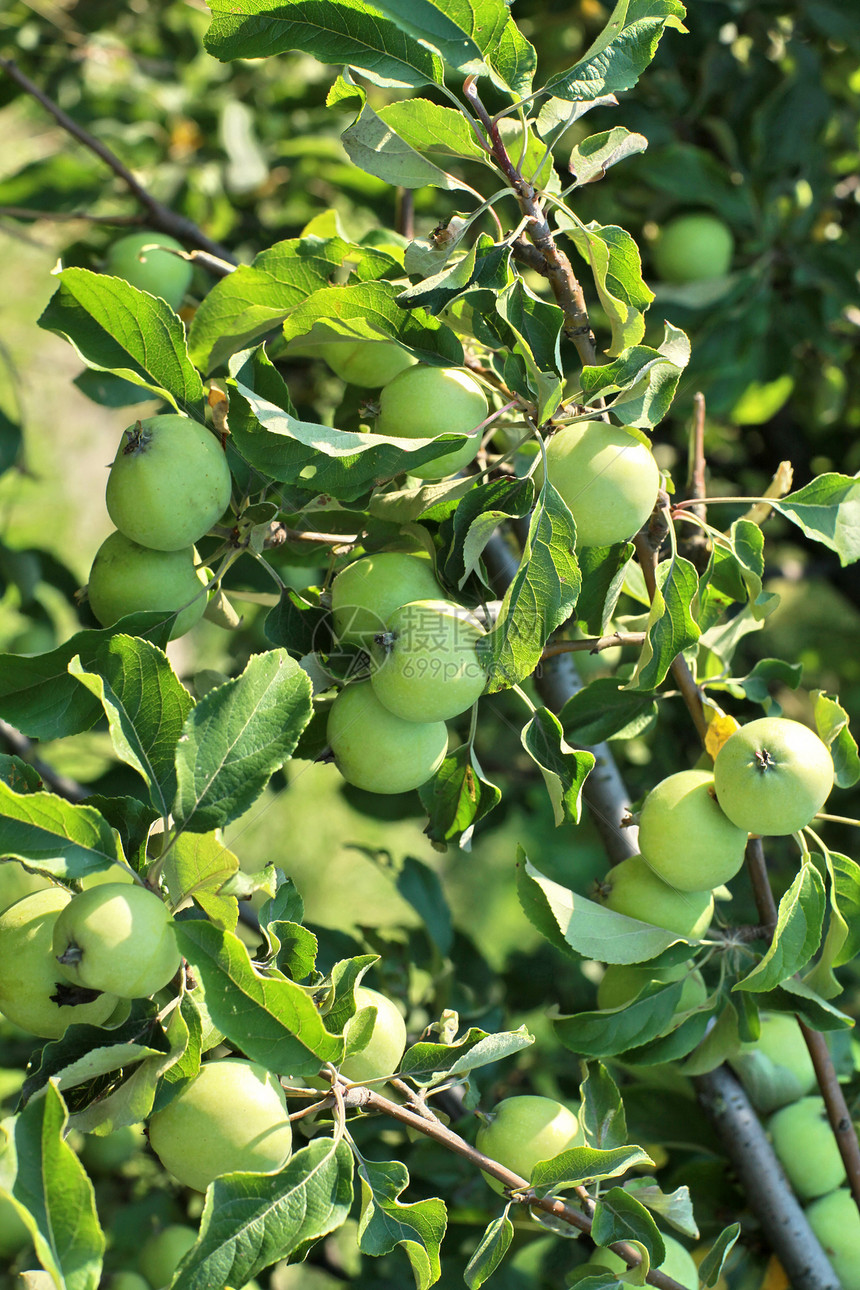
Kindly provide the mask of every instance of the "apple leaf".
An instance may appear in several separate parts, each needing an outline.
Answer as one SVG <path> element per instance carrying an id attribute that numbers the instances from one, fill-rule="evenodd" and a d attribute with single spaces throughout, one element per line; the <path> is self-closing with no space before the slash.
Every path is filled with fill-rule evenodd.
<path id="1" fill-rule="evenodd" d="M 386 182 L 408 188 L 432 186 L 447 190 L 466 189 L 470 185 L 444 168 L 454 160 L 463 158 L 486 162 L 486 153 L 479 147 L 464 115 L 456 110 L 421 99 L 411 99 L 391 104 L 377 113 L 365 101 L 358 117 L 342 136 L 343 146 L 354 165 Z"/>
<path id="2" fill-rule="evenodd" d="M 222 893 L 222 889 L 239 871 L 239 859 L 224 843 L 220 830 L 205 833 L 185 832 L 178 837 L 168 853 L 164 868 L 164 876 L 171 901 L 175 907 L 191 896 L 217 926 L 234 932 L 238 919 L 237 897 Z"/>
<path id="3" fill-rule="evenodd" d="M 146 783 L 152 805 L 162 817 L 167 817 L 176 789 L 175 750 L 186 717 L 194 704 L 192 697 L 180 682 L 163 651 L 143 639 L 118 634 L 109 638 L 85 667 L 78 654 L 69 662 L 69 671 L 99 700 L 106 714 L 112 743 L 118 758 L 138 771 Z"/>
<path id="4" fill-rule="evenodd" d="M 653 1219 L 644 1205 L 620 1187 L 613 1187 L 598 1199 L 592 1218 L 591 1238 L 600 1246 L 607 1246 L 619 1241 L 635 1241 L 643 1245 L 647 1251 L 653 1267 L 659 1267 L 666 1255 L 664 1241 Z"/>
<path id="5" fill-rule="evenodd" d="M 425 832 L 434 845 L 441 846 L 456 839 L 461 850 L 470 851 L 475 825 L 489 813 L 501 800 L 501 791 L 484 777 L 471 743 L 462 745 L 448 755 L 434 778 L 419 789 L 419 795 L 429 817 Z"/>
<path id="6" fill-rule="evenodd" d="M 40 791 L 43 787 L 43 781 L 38 771 L 31 765 L 18 756 L 4 753 L 0 755 L 0 781 L 16 792 L 22 794 Z"/>
<path id="7" fill-rule="evenodd" d="M 611 677 L 596 678 L 569 699 L 560 713 L 560 720 L 565 733 L 579 744 L 594 745 L 611 738 L 631 739 L 649 729 L 657 716 L 657 704 L 651 695 L 627 691 L 621 687 L 621 682 Z"/>
<path id="8" fill-rule="evenodd" d="M 784 980 L 774 989 L 757 996 L 758 1006 L 763 1010 L 785 1011 L 797 1015 L 813 1029 L 824 1031 L 851 1029 L 854 1025 L 854 1019 L 838 1009 L 805 982 L 794 976 Z"/>
<path id="9" fill-rule="evenodd" d="M 580 1086 L 581 1099 L 579 1117 L 587 1145 L 604 1150 L 625 1145 L 628 1141 L 626 1118 L 619 1090 L 607 1068 L 601 1062 L 585 1062 L 584 1067 L 585 1074 Z"/>
<path id="10" fill-rule="evenodd" d="M 812 691 L 816 726 L 819 736 L 828 747 L 834 763 L 836 785 L 841 788 L 853 787 L 860 779 L 860 759 L 857 744 L 849 729 L 847 712 L 836 697 L 831 697 L 823 691 Z"/>
<path id="11" fill-rule="evenodd" d="M 776 929 L 770 946 L 758 964 L 741 980 L 734 985 L 733 989 L 759 992 L 773 989 L 804 967 L 818 948 L 821 939 L 826 900 L 823 880 L 814 863 L 807 859 L 780 901 Z"/>
<path id="12" fill-rule="evenodd" d="M 607 1011 L 582 1012 L 569 1016 L 557 1017 L 554 1022 L 554 1030 L 561 1043 L 571 1051 L 584 1056 L 605 1057 L 626 1053 L 630 1050 L 643 1046 L 663 1033 L 671 1023 L 680 998 L 682 982 L 674 982 L 668 985 L 650 988 L 622 1009 Z"/>
<path id="13" fill-rule="evenodd" d="M 635 548 L 631 542 L 622 542 L 609 546 L 583 548 L 577 553 L 583 582 L 577 602 L 575 616 L 578 623 L 592 635 L 602 635 L 607 632 L 627 577 L 632 568 L 631 561 Z"/>
<path id="14" fill-rule="evenodd" d="M 0 855 L 24 861 L 28 867 L 55 878 L 73 880 L 104 869 L 121 858 L 113 832 L 99 812 L 89 805 L 72 803 L 54 794 L 45 792 L 19 794 L 0 781 Z"/>
<path id="15" fill-rule="evenodd" d="M 21 1114 L 0 1122 L 0 1194 L 10 1199 L 30 1233 L 39 1263 L 62 1290 L 95 1290 L 100 1283 L 105 1238 L 100 1228 L 93 1189 L 84 1169 L 64 1135 L 68 1117 L 60 1092 L 54 1084 L 47 1084 L 44 1095 L 33 1099 Z"/>
<path id="16" fill-rule="evenodd" d="M 189 713 L 176 751 L 177 791 L 173 812 L 176 831 L 206 832 L 222 827 L 245 812 L 262 793 L 272 774 L 289 758 L 312 714 L 311 684 L 306 674 L 283 649 L 252 656 L 242 675 L 209 691 Z"/>
<path id="17" fill-rule="evenodd" d="M 413 305 L 407 310 L 399 303 L 399 288 L 389 281 L 373 280 L 316 290 L 298 305 L 284 321 L 283 328 L 286 339 L 302 338 L 303 343 L 324 343 L 337 338 L 398 341 L 425 361 L 461 365 L 463 361 L 462 343 L 452 330 L 423 309 Z"/>
<path id="18" fill-rule="evenodd" d="M 599 1180 L 618 1176 L 637 1166 L 650 1165 L 654 1163 L 643 1149 L 633 1144 L 609 1149 L 602 1149 L 586 1146 L 568 1148 L 548 1160 L 537 1163 L 532 1170 L 530 1178 L 531 1186 L 541 1195 L 548 1195 L 575 1186 L 588 1185 Z"/>
<path id="19" fill-rule="evenodd" d="M 518 278 L 498 293 L 495 299 L 495 309 L 512 334 L 512 344 L 503 361 L 507 386 L 536 403 L 535 419 L 538 425 L 547 422 L 558 408 L 563 392 L 562 367 L 559 345 L 564 319 L 563 310 L 556 304 L 541 300 Z M 522 366 L 522 377 L 517 371 Z"/>
<path id="20" fill-rule="evenodd" d="M 581 582 L 575 551 L 575 524 L 568 508 L 555 488 L 546 480 L 532 517 L 519 566 L 507 590 L 493 631 L 484 642 L 493 657 L 488 692 L 494 692 L 520 682 L 533 672 L 539 661 L 547 639 L 568 617 L 576 602 Z"/>
<path id="21" fill-rule="evenodd" d="M 655 296 L 643 281 L 639 249 L 630 234 L 616 225 L 601 226 L 595 221 L 585 225 L 567 213 L 559 213 L 556 218 L 559 229 L 571 239 L 582 257 L 591 267 L 598 296 L 611 326 L 612 336 L 607 352 L 612 357 L 616 357 L 632 346 L 637 346 L 645 331 L 645 313 Z"/>
<path id="22" fill-rule="evenodd" d="M 420 1041 L 407 1049 L 399 1069 L 401 1076 L 408 1076 L 420 1084 L 433 1085 L 442 1079 L 465 1076 L 475 1069 L 501 1060 L 528 1047 L 534 1042 L 534 1037 L 523 1025 L 515 1031 L 490 1034 L 474 1026 L 456 1042 L 449 1044 Z"/>
<path id="23" fill-rule="evenodd" d="M 473 486 L 454 509 L 452 514 L 442 521 L 439 532 L 443 543 L 444 561 L 440 568 L 446 582 L 460 589 L 474 570 L 491 535 L 504 519 L 512 517 L 521 518 L 531 511 L 534 501 L 534 486 L 530 480 L 496 480 Z"/>
<path id="24" fill-rule="evenodd" d="M 644 135 L 628 131 L 625 127 L 619 126 L 608 131 L 604 131 L 587 137 L 573 148 L 569 159 L 568 168 L 574 179 L 574 186 L 579 187 L 602 179 L 609 168 L 627 157 L 644 151 L 649 143 Z"/>
<path id="25" fill-rule="evenodd" d="M 212 1290 L 212 1286 L 229 1284 L 244 1285 L 274 1263 L 299 1259 L 307 1247 L 341 1226 L 348 1216 L 353 1197 L 351 1152 L 345 1142 L 321 1136 L 296 1152 L 277 1174 L 231 1173 L 216 1179 L 208 1188 L 197 1242 L 183 1258 L 171 1283 L 172 1290 Z"/>
<path id="26" fill-rule="evenodd" d="M 408 1171 L 400 1161 L 380 1162 L 357 1158 L 357 1167 L 362 1185 L 361 1209 L 358 1227 L 359 1248 L 362 1253 L 376 1257 L 389 1253 L 398 1245 L 403 1246 L 411 1264 L 417 1290 L 427 1290 L 441 1275 L 439 1256 L 440 1245 L 445 1233 L 447 1218 L 445 1206 L 440 1198 L 431 1198 L 405 1205 L 398 1198 L 409 1183 Z"/>
<path id="27" fill-rule="evenodd" d="M 74 266 L 57 274 L 60 285 L 39 320 L 39 326 L 67 338 L 88 367 L 111 372 L 167 400 L 176 408 L 203 423 L 203 388 L 201 378 L 189 360 L 183 323 L 165 302 L 117 278 Z"/>
<path id="28" fill-rule="evenodd" d="M 699 1239 L 700 1234 L 694 1218 L 693 1207 L 688 1186 L 684 1185 L 669 1194 L 663 1192 L 659 1186 L 650 1178 L 627 1179 L 625 1189 L 651 1211 L 667 1221 L 678 1230 L 695 1240 Z"/>
<path id="29" fill-rule="evenodd" d="M 485 303 L 488 313 L 495 309 L 495 292 L 500 291 L 514 280 L 510 268 L 511 250 L 509 246 L 496 244 L 490 236 L 481 232 L 470 249 L 448 266 L 446 253 L 444 266 L 398 294 L 397 299 L 403 308 L 410 309 L 420 306 L 435 316 L 460 297 L 471 299 L 470 292 Z M 417 272 L 419 266 L 413 264 L 408 252 L 406 262 L 411 271 Z M 449 235 L 450 240 L 443 244 L 447 253 L 452 250 L 451 242 L 456 240 Z M 416 243 L 411 243 L 412 257 L 417 257 Z M 439 254 L 438 248 L 432 247 L 425 255 Z M 460 236 L 468 228 L 459 228 Z M 493 337 L 494 343 L 499 344 L 498 337 Z"/>
<path id="30" fill-rule="evenodd" d="M 665 417 L 672 403 L 680 377 L 690 360 L 691 346 L 686 334 L 669 323 L 664 323 L 664 339 L 658 348 L 637 344 L 626 348 L 612 361 L 604 365 L 583 367 L 580 376 L 581 393 L 576 400 L 597 408 L 599 399 L 626 424 L 643 428 L 652 428 Z"/>
<path id="31" fill-rule="evenodd" d="M 521 745 L 541 770 L 552 805 L 556 828 L 565 823 L 578 823 L 581 816 L 581 799 L 583 786 L 586 778 L 595 765 L 595 757 L 591 752 L 574 749 L 566 742 L 562 726 L 558 718 L 546 708 L 539 708 L 533 714 L 521 733 Z"/>
<path id="32" fill-rule="evenodd" d="M 416 912 L 423 922 L 431 941 L 442 955 L 449 955 L 453 946 L 454 934 L 452 916 L 439 875 L 427 863 L 408 855 L 401 862 L 395 861 L 390 852 L 368 847 L 352 844 L 350 849 L 356 850 L 377 866 L 380 871 L 393 881 L 399 894 Z"/>
<path id="33" fill-rule="evenodd" d="M 716 1287 L 720 1279 L 720 1275 L 726 1259 L 737 1241 L 741 1231 L 740 1223 L 733 1223 L 722 1231 L 716 1239 L 702 1261 L 699 1267 L 699 1278 L 704 1287 Z"/>
<path id="34" fill-rule="evenodd" d="M 647 636 L 633 675 L 623 689 L 640 692 L 651 692 L 663 682 L 674 659 L 699 639 L 700 630 L 691 613 L 691 607 L 698 589 L 698 577 L 694 566 L 682 557 L 674 556 L 658 564 L 656 572 L 657 585 L 648 620 Z"/>
<path id="35" fill-rule="evenodd" d="M 681 21 L 685 14 L 685 6 L 677 0 L 618 0 L 607 24 L 595 41 L 573 67 L 551 78 L 544 87 L 546 92 L 558 98 L 571 101 L 588 100 L 632 88 L 653 58 L 665 27 L 670 25 L 684 31 Z"/>
<path id="36" fill-rule="evenodd" d="M 201 978 L 209 1012 L 216 1027 L 251 1060 L 289 1075 L 315 1074 L 325 1061 L 338 1063 L 343 1057 L 344 1041 L 327 1030 L 313 1001 L 302 987 L 285 979 L 264 976 L 253 968 L 246 946 L 233 934 L 201 920 L 176 920 L 176 930 L 182 952 Z"/>
<path id="37" fill-rule="evenodd" d="M 659 1065 L 680 1060 L 697 1048 L 705 1036 L 714 1014 L 710 1008 L 702 1008 L 683 1019 L 676 1013 L 662 1033 L 627 1050 L 624 1055 L 624 1061 L 637 1066 Z"/>
<path id="38" fill-rule="evenodd" d="M 463 1273 L 464 1281 L 470 1290 L 476 1290 L 488 1280 L 500 1265 L 506 1254 L 514 1234 L 514 1226 L 508 1216 L 508 1207 L 504 1212 L 493 1220 L 486 1228 Z"/>
<path id="39" fill-rule="evenodd" d="M 779 499 L 768 498 L 768 504 L 798 526 L 808 537 L 820 542 L 837 553 L 843 567 L 860 558 L 860 479 L 835 473 L 825 473 L 815 478 L 803 488 Z"/>

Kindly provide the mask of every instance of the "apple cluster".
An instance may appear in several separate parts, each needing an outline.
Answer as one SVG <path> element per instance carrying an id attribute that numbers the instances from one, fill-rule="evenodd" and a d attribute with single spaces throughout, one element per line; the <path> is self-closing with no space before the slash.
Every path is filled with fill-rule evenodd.
<path id="1" fill-rule="evenodd" d="M 360 647 L 371 659 L 370 678 L 347 684 L 336 696 L 328 714 L 327 735 L 336 765 L 347 782 L 369 791 L 384 794 L 403 792 L 425 783 L 440 768 L 449 744 L 445 721 L 470 708 L 486 687 L 486 673 L 477 648 L 485 629 L 468 609 L 445 598 L 427 555 L 405 552 L 384 552 L 356 559 L 335 576 L 331 590 L 333 632 L 341 645 Z"/>
<path id="2" fill-rule="evenodd" d="M 106 499 L 108 513 L 116 528 L 101 545 L 91 567 L 87 592 L 91 610 L 101 624 L 109 627 L 127 615 L 149 609 L 177 614 L 170 638 L 181 636 L 198 621 L 206 609 L 209 571 L 202 568 L 194 545 L 228 509 L 231 492 L 231 477 L 224 452 L 217 438 L 205 426 L 179 414 L 162 414 L 137 423 L 125 430 L 107 480 Z"/>

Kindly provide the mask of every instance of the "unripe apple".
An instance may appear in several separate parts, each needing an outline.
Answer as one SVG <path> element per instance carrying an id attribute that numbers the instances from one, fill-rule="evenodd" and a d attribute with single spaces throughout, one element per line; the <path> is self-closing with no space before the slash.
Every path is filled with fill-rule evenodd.
<path id="1" fill-rule="evenodd" d="M 659 1265 L 659 1271 L 690 1290 L 698 1290 L 700 1284 L 697 1267 L 691 1254 L 683 1245 L 671 1236 L 661 1233 L 665 1248 L 665 1258 Z M 602 1247 L 593 1251 L 584 1266 L 601 1266 L 612 1272 L 620 1273 L 628 1271 L 628 1266 L 623 1258 L 611 1250 Z"/>
<path id="2" fill-rule="evenodd" d="M 407 1034 L 404 1020 L 394 1002 L 379 992 L 359 985 L 354 992 L 358 1009 L 375 1005 L 377 1014 L 369 1042 L 365 1048 L 346 1059 L 340 1067 L 341 1074 L 350 1081 L 357 1083 L 373 1080 L 392 1074 L 397 1070 L 405 1049 Z"/>
<path id="3" fill-rule="evenodd" d="M 850 1191 L 845 1187 L 841 1187 L 812 1202 L 805 1211 L 812 1229 L 822 1246 L 844 1290 L 860 1290 L 860 1214 Z"/>
<path id="4" fill-rule="evenodd" d="M 160 1290 L 169 1285 L 181 1260 L 197 1241 L 199 1233 L 190 1226 L 182 1224 L 171 1224 L 148 1238 L 141 1248 L 138 1262 L 140 1270 L 153 1290 Z"/>
<path id="5" fill-rule="evenodd" d="M 71 1024 L 102 1025 L 113 1013 L 119 1001 L 114 993 L 96 993 L 71 986 L 53 957 L 52 938 L 57 915 L 72 901 L 69 892 L 59 886 L 51 886 L 22 898 L 0 915 L 0 1011 L 10 1021 L 33 1034 L 52 1039 L 59 1038 Z"/>
<path id="6" fill-rule="evenodd" d="M 107 1284 L 109 1290 L 152 1290 L 149 1281 L 134 1271 L 122 1270 L 112 1274 Z"/>
<path id="7" fill-rule="evenodd" d="M 735 731 L 718 751 L 714 766 L 714 780 L 717 799 L 725 814 L 739 827 L 751 833 L 776 836 L 794 833 L 809 823 L 824 804 L 833 786 L 834 768 L 828 748 L 808 727 L 787 718 L 767 717 L 751 722 Z"/>
<path id="8" fill-rule="evenodd" d="M 139 545 L 161 551 L 174 551 L 190 546 L 208 532 L 229 506 L 232 482 L 225 453 L 215 435 L 198 422 L 177 414 L 165 414 L 146 419 L 125 430 L 109 475 L 106 490 L 106 508 L 117 529 Z"/>
<path id="9" fill-rule="evenodd" d="M 599 885 L 597 896 L 613 911 L 674 932 L 690 940 L 699 940 L 708 929 L 713 913 L 713 896 L 711 890 L 691 891 L 680 891 L 668 885 L 652 870 L 641 855 L 634 855 L 613 866 Z"/>
<path id="10" fill-rule="evenodd" d="M 677 216 L 667 222 L 653 248 L 652 255 L 657 277 L 664 282 L 675 284 L 707 280 L 724 276 L 730 268 L 734 246 L 734 239 L 728 226 L 715 215 L 705 212 L 696 212 Z"/>
<path id="11" fill-rule="evenodd" d="M 639 833 L 639 850 L 654 871 L 666 882 L 682 891 L 711 889 L 730 880 L 742 867 L 748 834 L 725 815 L 714 795 L 713 775 L 705 770 L 687 770 L 668 776 L 647 795 L 640 814 Z"/>
<path id="12" fill-rule="evenodd" d="M 760 1035 L 757 1041 L 742 1044 L 738 1052 L 728 1059 L 757 1109 L 764 1114 L 811 1093 L 817 1086 L 815 1070 L 801 1029 L 795 1017 L 789 1014 L 762 1012 L 760 1016 Z"/>
<path id="13" fill-rule="evenodd" d="M 676 1012 L 684 1012 L 700 1006 L 707 997 L 707 988 L 700 971 L 690 972 L 689 964 L 685 963 L 666 968 L 652 968 L 647 963 L 642 965 L 608 964 L 598 987 L 597 1002 L 599 1009 L 612 1009 L 621 1007 L 635 999 L 650 982 L 669 984 L 685 977 Z"/>
<path id="14" fill-rule="evenodd" d="M 115 241 L 108 249 L 105 262 L 105 272 L 123 279 L 139 289 L 161 297 L 174 309 L 178 309 L 190 284 L 193 271 L 190 261 L 170 252 L 185 250 L 177 240 L 161 232 L 144 231 L 129 234 Z"/>
<path id="15" fill-rule="evenodd" d="M 442 592 L 434 574 L 429 556 L 402 552 L 383 552 L 358 559 L 341 570 L 333 580 L 331 591 L 334 632 L 340 642 L 357 645 L 369 652 L 373 636 L 384 630 L 393 611 L 412 601 L 439 598 Z"/>
<path id="16" fill-rule="evenodd" d="M 80 1154 L 88 1170 L 95 1173 L 106 1174 L 112 1173 L 134 1157 L 146 1145 L 142 1124 L 120 1126 L 108 1134 L 102 1136 L 91 1133 L 85 1135 Z"/>
<path id="17" fill-rule="evenodd" d="M 101 545 L 91 567 L 87 592 L 92 612 L 103 626 L 110 626 L 129 614 L 149 610 L 156 610 L 171 614 L 179 610 L 171 635 L 175 639 L 191 629 L 202 616 L 207 604 L 206 588 L 208 581 L 207 571 L 197 567 L 198 557 L 193 545 L 178 551 L 157 551 L 141 546 L 115 530 Z"/>
<path id="18" fill-rule="evenodd" d="M 282 1168 L 291 1155 L 292 1137 L 284 1093 L 276 1077 L 260 1065 L 239 1058 L 205 1062 L 197 1076 L 163 1109 L 149 1119 L 149 1143 L 169 1173 L 184 1185 L 203 1192 L 217 1176 L 235 1171 L 273 1173 Z"/>
<path id="19" fill-rule="evenodd" d="M 480 385 L 469 375 L 459 369 L 436 367 L 419 364 L 403 371 L 383 388 L 380 398 L 380 411 L 374 428 L 376 433 L 394 438 L 429 439 L 446 432 L 469 434 L 469 439 L 461 448 L 446 452 L 420 466 L 410 467 L 410 473 L 422 479 L 437 479 L 456 473 L 474 459 L 480 446 L 481 434 L 477 427 L 486 419 L 489 409 L 488 401 Z"/>
<path id="20" fill-rule="evenodd" d="M 364 388 L 378 388 L 386 385 L 401 372 L 414 365 L 415 359 L 396 343 L 361 340 L 344 340 L 323 345 L 317 351 L 336 375 L 345 382 Z"/>
<path id="21" fill-rule="evenodd" d="M 71 983 L 91 989 L 108 990 L 123 998 L 146 998 L 167 985 L 180 966 L 181 958 L 170 912 L 158 895 L 143 886 L 113 883 L 100 885 L 78 894 L 61 911 L 54 926 L 53 951 L 62 971 Z"/>
<path id="22" fill-rule="evenodd" d="M 774 1149 L 797 1196 L 804 1201 L 824 1195 L 838 1187 L 846 1179 L 846 1170 L 828 1118 L 823 1098 L 819 1096 L 807 1096 L 776 1111 L 769 1121 L 768 1127 Z"/>
<path id="23" fill-rule="evenodd" d="M 347 782 L 367 791 L 385 794 L 401 793 L 418 787 L 433 776 L 444 760 L 448 744 L 448 733 L 444 722 L 418 723 L 397 717 L 380 703 L 369 681 L 349 685 L 338 694 L 328 714 L 327 736 L 338 769 Z"/>
<path id="24" fill-rule="evenodd" d="M 478 1150 L 528 1181 L 536 1164 L 553 1157 L 569 1147 L 581 1144 L 582 1132 L 577 1116 L 564 1104 L 544 1096 L 522 1095 L 507 1098 L 498 1103 L 487 1122 L 481 1124 L 475 1137 Z M 503 1184 L 485 1173 L 485 1178 L 493 1189 L 501 1193 L 506 1190 Z"/>
<path id="25" fill-rule="evenodd" d="M 24 896 L 46 888 L 52 885 L 48 879 L 25 868 L 20 862 L 10 859 L 0 859 L 0 912 L 6 909 Z"/>
<path id="26" fill-rule="evenodd" d="M 654 508 L 660 483 L 660 473 L 651 451 L 629 428 L 614 426 L 602 421 L 585 421 L 565 426 L 552 437 L 546 447 L 546 474 L 570 510 L 576 523 L 576 546 L 581 547 L 612 545 L 632 537 L 649 518 Z"/>
<path id="27" fill-rule="evenodd" d="M 444 721 L 468 709 L 485 690 L 487 675 L 476 648 L 485 633 L 479 622 L 468 610 L 452 602 L 430 599 L 406 603 L 390 615 L 385 633 L 374 639 L 371 651 L 373 666 L 371 681 L 377 699 L 389 710 L 406 721 L 419 722 Z"/>
<path id="28" fill-rule="evenodd" d="M 0 1258 L 11 1260 L 30 1243 L 30 1234 L 24 1222 L 11 1200 L 0 1194 Z"/>

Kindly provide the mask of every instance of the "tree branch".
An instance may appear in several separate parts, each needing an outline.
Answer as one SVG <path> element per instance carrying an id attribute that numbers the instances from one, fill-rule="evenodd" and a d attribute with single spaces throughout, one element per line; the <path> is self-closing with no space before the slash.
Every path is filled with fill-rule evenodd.
<path id="1" fill-rule="evenodd" d="M 76 803 L 84 800 L 88 794 L 84 787 L 70 778 L 59 773 L 36 755 L 34 743 L 5 721 L 0 719 L 0 740 L 11 753 L 34 768 L 50 791 L 69 801 Z"/>
<path id="2" fill-rule="evenodd" d="M 148 222 L 154 227 L 194 247 L 198 247 L 221 260 L 236 263 L 227 250 L 204 235 L 196 224 L 166 207 L 151 195 L 112 151 L 80 125 L 41 90 L 12 60 L 0 57 L 0 66 L 15 83 L 43 106 L 66 131 L 102 160 L 117 176 L 146 211 Z"/>

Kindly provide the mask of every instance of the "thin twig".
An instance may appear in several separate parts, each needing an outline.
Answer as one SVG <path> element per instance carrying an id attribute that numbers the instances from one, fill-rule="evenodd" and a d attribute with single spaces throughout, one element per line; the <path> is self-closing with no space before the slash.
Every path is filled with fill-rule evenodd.
<path id="1" fill-rule="evenodd" d="M 646 632 L 635 632 L 631 633 L 615 632 L 605 636 L 572 640 L 553 641 L 545 647 L 540 659 L 545 660 L 560 654 L 575 652 L 599 653 L 603 650 L 618 646 L 641 646 L 646 639 Z"/>
<path id="2" fill-rule="evenodd" d="M 5 721 L 0 719 L 0 739 L 10 752 L 32 767 L 51 791 L 71 802 L 82 802 L 88 795 L 87 790 L 74 780 L 56 771 L 35 754 L 35 743 Z"/>
<path id="3" fill-rule="evenodd" d="M 78 221 L 115 226 L 141 226 L 147 222 L 142 214 L 128 215 L 101 215 L 85 212 L 61 212 L 14 206 L 0 206 L 0 217 L 4 216 L 17 219 L 37 221 L 45 220 L 53 222 L 73 222 Z"/>
<path id="4" fill-rule="evenodd" d="M 204 235 L 194 222 L 166 207 L 150 194 L 116 155 L 99 140 L 80 125 L 39 88 L 12 60 L 0 57 L 0 66 L 14 82 L 43 106 L 66 131 L 102 160 L 118 177 L 147 212 L 148 221 L 152 226 L 206 252 L 222 260 L 236 262 L 227 250 Z"/>

